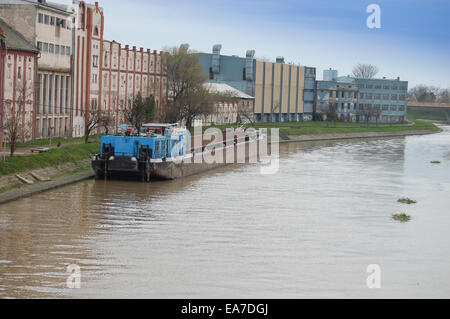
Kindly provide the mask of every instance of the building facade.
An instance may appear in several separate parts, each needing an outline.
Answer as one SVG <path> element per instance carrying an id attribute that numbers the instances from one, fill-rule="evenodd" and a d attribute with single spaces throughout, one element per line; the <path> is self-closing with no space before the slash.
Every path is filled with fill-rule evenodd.
<path id="1" fill-rule="evenodd" d="M 316 112 L 324 114 L 330 103 L 336 103 L 338 120 L 349 121 L 365 121 L 367 115 L 370 122 L 380 122 L 387 123 L 402 122 L 406 120 L 407 108 L 407 102 L 408 82 L 398 79 L 388 79 L 384 78 L 380 79 L 369 79 L 346 77 L 339 77 L 334 81 L 316 81 Z"/>
<path id="2" fill-rule="evenodd" d="M 70 6 L 49 3 L 44 0 L 33 1 L 15 0 L 0 0 L 0 17 L 24 35 L 27 40 L 35 45 L 39 50 L 38 73 L 36 81 L 36 103 L 34 123 L 34 138 L 45 138 L 51 136 L 69 136 L 71 128 L 70 115 L 72 88 L 72 14 Z"/>
<path id="3" fill-rule="evenodd" d="M 109 116 L 114 124 L 110 129 L 116 129 L 123 120 L 123 111 L 131 106 L 134 98 L 140 93 L 144 98 L 153 94 L 158 111 L 164 105 L 168 97 L 168 91 L 166 70 L 162 65 L 162 53 L 129 46 L 122 47 L 120 43 L 104 40 L 103 35 L 105 25 L 103 11 L 96 1 L 95 5 L 88 4 L 83 1 L 73 1 L 76 6 L 75 13 L 76 20 L 74 53 L 76 57 L 74 61 L 74 80 L 75 78 L 73 109 L 73 136 L 83 136 L 86 132 L 86 123 L 89 123 L 92 112 L 99 112 L 104 116 Z"/>
<path id="4" fill-rule="evenodd" d="M 38 49 L 22 35 L 0 18 L 0 74 L 1 78 L 0 85 L 0 141 L 2 145 L 4 130 L 11 130 L 13 126 L 19 129 L 17 136 L 21 141 L 26 141 L 35 137 L 35 125 L 36 89 L 35 84 L 37 75 Z"/>
<path id="5" fill-rule="evenodd" d="M 283 57 L 277 58 L 276 62 L 261 61 L 254 58 L 255 50 L 248 50 L 245 57 L 220 55 L 221 45 L 214 45 L 212 53 L 200 53 L 200 60 L 202 64 L 204 73 L 208 75 L 208 82 L 215 83 L 224 83 L 255 98 L 254 105 L 254 114 L 255 120 L 265 122 L 291 121 L 312 120 L 315 95 L 314 92 L 315 88 L 316 72 L 315 68 L 301 66 L 285 63 Z"/>

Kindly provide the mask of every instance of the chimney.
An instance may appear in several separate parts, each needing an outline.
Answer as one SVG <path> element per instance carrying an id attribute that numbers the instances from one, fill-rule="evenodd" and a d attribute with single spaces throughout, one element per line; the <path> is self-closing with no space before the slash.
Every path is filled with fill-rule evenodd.
<path id="1" fill-rule="evenodd" d="M 397 77 L 398 82 L 400 79 L 400 77 Z"/>
<path id="2" fill-rule="evenodd" d="M 220 73 L 220 53 L 222 46 L 221 44 L 217 44 L 213 46 L 212 52 L 212 56 L 211 67 L 213 72 L 216 73 Z"/>
<path id="3" fill-rule="evenodd" d="M 284 57 L 280 56 L 276 58 L 276 63 L 280 63 L 283 64 L 286 63 L 284 61 Z"/>

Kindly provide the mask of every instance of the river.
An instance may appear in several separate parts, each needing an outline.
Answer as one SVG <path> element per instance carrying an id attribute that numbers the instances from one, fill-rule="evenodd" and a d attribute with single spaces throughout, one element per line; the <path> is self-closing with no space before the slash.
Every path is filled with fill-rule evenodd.
<path id="1" fill-rule="evenodd" d="M 450 298 L 450 127 L 446 126 L 441 134 L 397 138 L 280 144 L 280 171 L 273 175 L 261 175 L 259 164 L 233 166 L 175 181 L 146 183 L 127 181 L 101 181 L 89 180 L 43 193 L 0 206 L 0 298 L 231 298 L 396 298 Z M 68 289 L 66 267 L 70 264 L 80 265 L 81 289 Z M 366 284 L 369 264 L 379 264 L 381 289 L 369 289 Z M 391 214 L 404 212 L 413 217 L 407 224 L 392 220 Z M 409 197 L 417 201 L 413 206 L 397 203 L 399 197 Z"/>

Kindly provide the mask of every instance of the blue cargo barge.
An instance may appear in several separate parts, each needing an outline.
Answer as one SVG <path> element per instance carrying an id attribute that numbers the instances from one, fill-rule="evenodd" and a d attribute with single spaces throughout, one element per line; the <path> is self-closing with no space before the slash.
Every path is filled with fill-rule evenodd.
<path id="1" fill-rule="evenodd" d="M 102 136 L 100 154 L 95 155 L 92 161 L 92 166 L 98 178 L 109 176 L 111 173 L 122 172 L 136 174 L 140 174 L 143 180 L 150 181 L 151 176 L 156 174 L 158 166 L 165 166 L 162 164 L 171 162 L 175 159 L 182 159 L 187 156 L 190 156 L 190 137 L 189 133 L 186 129 L 175 124 L 164 124 L 152 123 L 143 125 L 139 131 L 133 130 L 126 130 L 122 133 L 114 135 L 108 135 Z"/>

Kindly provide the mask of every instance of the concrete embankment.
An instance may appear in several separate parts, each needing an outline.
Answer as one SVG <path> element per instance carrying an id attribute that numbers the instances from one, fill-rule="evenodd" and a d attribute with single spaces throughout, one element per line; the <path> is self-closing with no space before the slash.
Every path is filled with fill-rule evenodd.
<path id="1" fill-rule="evenodd" d="M 78 182 L 84 180 L 89 179 L 94 177 L 94 173 L 91 168 L 90 169 L 75 173 L 71 175 L 65 176 L 60 177 L 50 181 L 38 183 L 31 185 L 24 186 L 19 188 L 15 188 L 0 194 L 0 204 L 12 201 L 18 199 L 31 196 L 32 195 L 59 187 L 67 185 Z"/>

